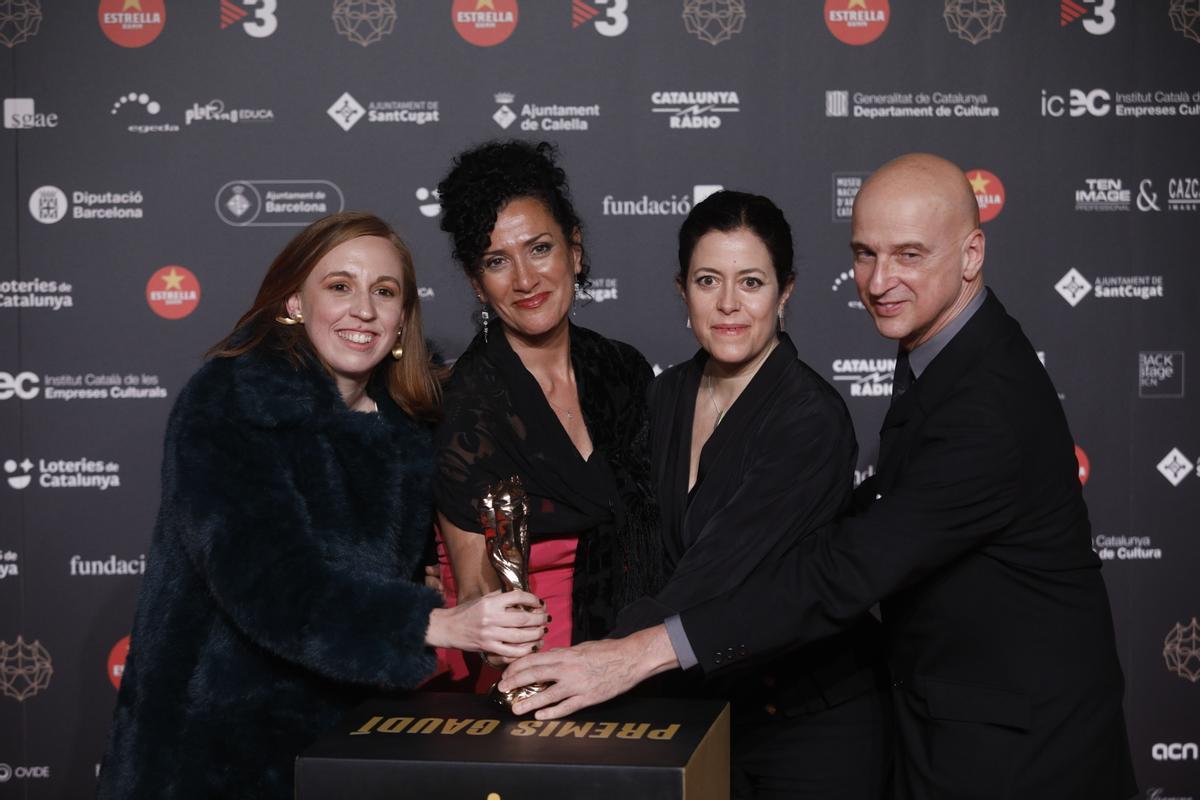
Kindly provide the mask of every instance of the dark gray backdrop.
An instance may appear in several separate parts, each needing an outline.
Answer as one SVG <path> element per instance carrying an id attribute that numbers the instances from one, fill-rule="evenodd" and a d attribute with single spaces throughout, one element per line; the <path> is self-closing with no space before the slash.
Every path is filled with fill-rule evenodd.
<path id="1" fill-rule="evenodd" d="M 1196 231 L 1200 218 L 1200 4 L 1198 0 L 982 2 L 719 0 L 521 0 L 515 29 L 503 43 L 481 48 L 459 36 L 449 0 L 277 0 L 167 0 L 161 33 L 142 48 L 121 47 L 103 32 L 94 3 L 0 0 L 0 81 L 6 101 L 0 172 L 0 464 L 0 796 L 83 797 L 89 794 L 114 701 L 109 652 L 127 634 L 157 504 L 162 427 L 176 392 L 249 303 L 269 260 L 299 227 L 242 224 L 255 214 L 228 201 L 278 191 L 323 191 L 332 206 L 376 211 L 394 224 L 415 251 L 428 332 L 453 357 L 473 335 L 473 301 L 426 198 L 460 148 L 504 135 L 557 141 L 585 224 L 597 300 L 579 308 L 577 322 L 636 345 L 660 367 L 688 357 L 695 347 L 672 283 L 674 234 L 698 187 L 717 185 L 766 193 L 783 207 L 793 225 L 800 263 L 787 324 L 805 359 L 844 391 L 859 430 L 862 472 L 873 470 L 877 429 L 887 404 L 893 351 L 854 304 L 845 219 L 837 219 L 837 188 L 903 151 L 929 150 L 958 161 L 990 197 L 1004 184 L 1003 210 L 988 223 L 987 279 L 1044 354 L 1090 468 L 1085 489 L 1116 617 L 1135 761 L 1146 798 L 1200 797 L 1197 593 L 1200 429 L 1186 390 L 1185 359 L 1199 348 Z M 176 321 L 156 314 L 146 296 L 153 274 L 171 265 L 191 271 L 202 287 L 195 311 Z M 115 374 L 128 387 L 166 389 L 162 396 L 62 399 L 62 384 Z M 578 107 L 587 129 L 522 129 L 524 105 Z M 356 105 L 435 120 L 337 124 L 327 111 Z M 36 220 L 29 203 L 47 185 L 66 194 L 65 208 L 49 194 L 50 223 Z M 504 14 L 514 0 L 471 1 L 453 8 Z M 317 214 L 261 211 L 256 221 L 305 223 Z M 337 29 L 336 15 L 362 40 L 373 24 L 381 34 L 366 46 Z M 100 11 L 138 13 L 138 2 L 104 1 Z M 844 44 L 842 36 L 883 31 L 869 45 Z M 506 130 L 493 117 L 504 105 L 518 117 Z M 91 219 L 76 213 L 113 208 L 123 217 Z M 140 0 L 142 15 L 162 8 L 161 0 Z"/>

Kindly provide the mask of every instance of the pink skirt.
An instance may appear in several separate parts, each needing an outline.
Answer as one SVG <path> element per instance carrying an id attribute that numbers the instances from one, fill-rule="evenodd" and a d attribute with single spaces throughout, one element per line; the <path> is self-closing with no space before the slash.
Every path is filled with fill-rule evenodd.
<path id="1" fill-rule="evenodd" d="M 552 619 L 542 650 L 570 646 L 572 633 L 572 611 L 571 602 L 574 565 L 578 536 L 542 540 L 531 545 L 529 577 L 531 592 L 543 600 Z M 438 668 L 430 680 L 437 682 L 437 689 L 484 693 L 499 679 L 501 672 L 484 664 L 478 656 L 444 648 L 437 648 Z M 457 590 L 449 557 L 439 531 L 437 538 L 437 551 L 447 608 L 456 605 Z"/>

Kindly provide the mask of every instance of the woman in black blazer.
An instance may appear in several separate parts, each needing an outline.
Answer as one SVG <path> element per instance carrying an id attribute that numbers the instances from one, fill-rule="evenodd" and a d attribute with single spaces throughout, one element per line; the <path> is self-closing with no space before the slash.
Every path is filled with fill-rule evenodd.
<path id="1" fill-rule="evenodd" d="M 794 281 L 791 230 L 779 209 L 765 197 L 723 190 L 697 205 L 680 229 L 678 286 L 688 310 L 689 324 L 701 346 L 695 357 L 666 371 L 651 385 L 650 396 L 653 478 L 662 513 L 664 542 L 671 576 L 664 590 L 625 609 L 618 624 L 621 634 L 668 619 L 677 611 L 733 588 L 812 531 L 833 521 L 849 507 L 857 447 L 851 420 L 838 392 L 802 361 L 781 323 Z M 890 768 L 889 707 L 876 620 L 867 616 L 856 628 L 838 637 L 704 682 L 695 670 L 682 674 L 683 692 L 731 698 L 733 711 L 732 780 L 736 797 L 872 798 L 882 796 Z M 771 614 L 771 597 L 762 597 L 762 613 Z M 677 651 L 687 643 L 671 635 Z"/>

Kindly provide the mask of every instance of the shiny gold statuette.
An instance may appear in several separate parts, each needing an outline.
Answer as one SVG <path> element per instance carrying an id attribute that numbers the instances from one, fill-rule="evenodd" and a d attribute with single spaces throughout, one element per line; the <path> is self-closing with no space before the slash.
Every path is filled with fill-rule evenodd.
<path id="1" fill-rule="evenodd" d="M 484 530 L 489 560 L 499 577 L 504 591 L 529 590 L 528 566 L 530 547 L 527 523 L 528 501 L 520 479 L 515 476 L 497 483 L 480 499 L 479 509 L 481 524 Z M 489 694 L 493 701 L 510 708 L 512 704 L 546 689 L 550 684 L 537 683 L 503 692 L 494 684 Z"/>

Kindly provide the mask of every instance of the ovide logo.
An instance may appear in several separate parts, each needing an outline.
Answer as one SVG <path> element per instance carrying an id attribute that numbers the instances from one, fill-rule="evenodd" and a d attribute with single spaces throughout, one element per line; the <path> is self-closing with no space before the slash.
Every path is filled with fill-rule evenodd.
<path id="1" fill-rule="evenodd" d="M 116 642 L 109 654 L 107 664 L 107 676 L 115 688 L 119 688 L 123 675 L 130 648 L 130 637 L 127 635 Z"/>
<path id="2" fill-rule="evenodd" d="M 890 8 L 888 0 L 826 0 L 824 7 L 824 21 L 831 33 L 842 42 L 851 45 L 864 45 L 873 42 L 881 36 L 886 29 L 890 18 Z"/>
<path id="3" fill-rule="evenodd" d="M 154 41 L 161 33 L 165 25 L 166 14 L 164 0 L 101 0 L 98 11 L 99 24 L 104 34 L 113 42 L 123 47 L 132 48 L 142 47 Z"/>
<path id="4" fill-rule="evenodd" d="M 1078 465 L 1078 477 L 1081 484 L 1085 486 L 1090 476 L 1090 461 L 1085 451 L 1077 444 L 1075 446 L 1075 453 Z"/>
<path id="5" fill-rule="evenodd" d="M 1004 207 L 1005 199 L 1005 190 L 1003 184 L 995 174 L 983 169 L 966 170 L 966 175 L 976 197 L 979 208 L 981 222 L 988 222 L 996 218 Z"/>
<path id="6" fill-rule="evenodd" d="M 166 319 L 175 320 L 188 316 L 194 311 L 200 301 L 200 285 L 196 277 L 190 270 L 178 265 L 169 265 L 158 270 L 150 277 L 146 289 L 146 297 L 149 307 L 158 315 Z"/>
<path id="7" fill-rule="evenodd" d="M 452 21 L 456 30 L 461 37 L 472 44 L 481 47 L 490 47 L 502 43 L 514 32 L 518 22 L 518 7 L 517 0 L 454 0 L 452 7 Z"/>

